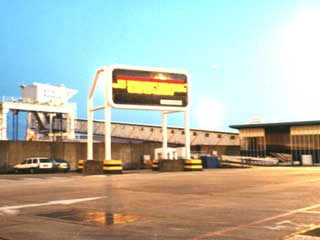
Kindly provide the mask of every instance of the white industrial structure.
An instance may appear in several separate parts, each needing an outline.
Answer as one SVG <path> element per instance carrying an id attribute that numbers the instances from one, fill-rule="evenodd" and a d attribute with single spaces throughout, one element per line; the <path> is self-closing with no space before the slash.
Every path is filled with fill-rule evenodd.
<path id="1" fill-rule="evenodd" d="M 186 158 L 185 153 L 186 153 L 185 148 L 186 147 L 174 148 L 170 148 L 168 147 L 166 151 L 167 156 L 164 156 L 163 153 L 163 148 L 156 148 L 154 151 L 155 160 L 168 159 L 173 160 L 184 159 Z"/>
<path id="2" fill-rule="evenodd" d="M 53 118 L 66 118 L 66 131 L 65 136 L 69 139 L 75 138 L 75 127 L 76 107 L 76 103 L 69 103 L 68 100 L 77 93 L 77 90 L 69 89 L 61 85 L 54 85 L 35 83 L 32 85 L 21 85 L 21 97 L 17 100 L 12 98 L 7 100 L 4 96 L 0 105 L 0 140 L 8 140 L 7 131 L 7 116 L 10 110 L 16 114 L 20 111 L 28 113 L 28 119 L 27 134 L 35 134 L 31 128 L 35 120 L 38 124 L 38 128 L 48 129 L 47 135 L 52 137 L 53 131 Z"/>
<path id="3" fill-rule="evenodd" d="M 21 93 L 22 101 L 25 102 L 30 102 L 34 103 L 47 104 L 57 106 L 65 105 L 67 104 L 69 99 L 73 97 L 77 92 L 77 90 L 71 89 L 66 88 L 64 85 L 52 85 L 40 83 L 35 83 L 32 85 L 21 85 Z"/>

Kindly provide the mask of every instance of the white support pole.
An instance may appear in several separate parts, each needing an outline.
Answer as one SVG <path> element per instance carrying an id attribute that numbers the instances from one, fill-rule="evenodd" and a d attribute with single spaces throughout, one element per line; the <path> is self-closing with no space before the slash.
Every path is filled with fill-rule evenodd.
<path id="1" fill-rule="evenodd" d="M 111 93 L 111 89 L 109 89 L 109 81 L 113 81 L 110 79 L 109 80 L 109 76 L 105 71 L 105 79 L 104 77 L 105 85 L 105 89 L 104 96 L 105 100 L 104 104 L 105 110 L 105 160 L 112 160 L 111 157 L 112 157 L 111 150 L 111 107 L 109 103 L 109 96 Z"/>
<path id="2" fill-rule="evenodd" d="M 7 115 L 9 111 L 9 109 L 5 108 L 1 108 L 0 111 L 0 140 L 7 140 Z"/>
<path id="3" fill-rule="evenodd" d="M 26 132 L 25 137 L 26 135 L 25 140 L 28 141 L 29 139 L 31 127 L 31 114 L 33 113 L 29 112 L 27 114 L 27 121 Z M 32 137 L 31 138 L 32 140 Z"/>
<path id="4" fill-rule="evenodd" d="M 72 113 L 67 113 L 66 116 L 67 120 L 66 118 L 66 130 L 68 138 L 69 139 L 73 139 L 75 135 L 74 132 L 74 117 Z"/>
<path id="5" fill-rule="evenodd" d="M 69 106 L 69 111 L 66 115 L 67 118 L 66 125 L 67 138 L 70 139 L 75 139 L 75 121 L 76 115 L 75 117 L 76 109 L 76 105 L 71 105 L 73 106 Z"/>
<path id="6" fill-rule="evenodd" d="M 166 112 L 162 112 L 162 157 L 163 159 L 167 159 L 168 158 L 167 155 L 167 114 Z"/>
<path id="7" fill-rule="evenodd" d="M 100 73 L 101 73 L 106 69 L 102 68 L 99 68 L 95 73 L 91 87 L 89 93 L 87 104 L 87 115 L 88 121 L 87 128 L 87 160 L 93 160 L 93 116 L 94 112 L 93 103 L 93 97 L 95 89 L 97 85 L 98 80 Z"/>
<path id="8" fill-rule="evenodd" d="M 75 116 L 74 112 L 72 112 L 68 114 L 67 115 L 69 121 L 68 128 L 69 128 L 68 131 L 68 138 L 71 139 L 75 139 Z"/>
<path id="9" fill-rule="evenodd" d="M 190 136 L 189 119 L 189 109 L 186 109 L 184 113 L 185 130 L 185 137 L 186 137 L 185 141 L 186 155 L 186 159 L 190 159 L 191 158 L 190 141 Z"/>
<path id="10" fill-rule="evenodd" d="M 49 113 L 49 132 L 50 140 L 53 141 L 54 140 L 53 133 L 53 113 Z"/>
<path id="11" fill-rule="evenodd" d="M 106 102 L 105 109 L 105 160 L 111 160 L 111 108 Z"/>
<path id="12" fill-rule="evenodd" d="M 93 101 L 92 99 L 88 99 L 87 112 L 87 122 L 88 120 L 87 127 L 87 160 L 93 160 L 93 113 L 92 109 L 93 105 Z"/>

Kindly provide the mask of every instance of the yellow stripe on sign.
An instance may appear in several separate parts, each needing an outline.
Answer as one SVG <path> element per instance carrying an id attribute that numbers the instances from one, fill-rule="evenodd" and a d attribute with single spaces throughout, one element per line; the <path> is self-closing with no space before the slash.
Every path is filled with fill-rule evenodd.
<path id="1" fill-rule="evenodd" d="M 118 171 L 122 171 L 122 166 L 104 166 L 103 169 L 105 171 L 116 171 L 114 170 Z"/>
<path id="2" fill-rule="evenodd" d="M 174 92 L 186 93 L 187 91 L 187 85 L 185 84 L 181 85 L 183 84 L 175 84 L 174 90 L 176 91 Z"/>
<path id="3" fill-rule="evenodd" d="M 198 159 L 188 159 L 184 161 L 186 162 L 184 163 L 189 164 L 202 164 L 202 161 Z"/>
<path id="4" fill-rule="evenodd" d="M 184 166 L 185 169 L 202 169 L 202 165 L 190 165 L 188 166 Z"/>
<path id="5" fill-rule="evenodd" d="M 112 83 L 112 87 L 116 89 L 126 89 L 127 85 L 127 81 L 125 80 L 118 80 L 117 83 Z"/>
<path id="6" fill-rule="evenodd" d="M 176 92 L 177 93 L 187 93 L 187 85 L 185 84 L 168 83 L 156 82 L 143 82 L 131 80 L 130 81 L 126 80 L 118 80 L 118 82 L 117 83 L 113 83 L 113 88 L 118 89 L 127 89 L 127 92 L 131 94 L 140 94 L 155 95 L 174 96 Z"/>
<path id="7" fill-rule="evenodd" d="M 121 165 L 122 164 L 121 160 L 105 160 L 103 161 L 104 165 Z"/>
<path id="8" fill-rule="evenodd" d="M 153 94 L 157 95 L 174 96 L 174 92 L 175 93 L 173 88 L 172 87 L 169 83 L 158 83 L 158 85 L 156 89 L 156 92 Z"/>

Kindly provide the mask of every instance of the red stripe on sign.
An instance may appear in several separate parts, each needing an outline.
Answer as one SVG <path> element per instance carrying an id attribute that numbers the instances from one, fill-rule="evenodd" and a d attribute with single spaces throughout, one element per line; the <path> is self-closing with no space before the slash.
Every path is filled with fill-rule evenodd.
<path id="1" fill-rule="evenodd" d="M 153 78 L 147 77 L 133 76 L 121 75 L 117 75 L 116 78 L 118 80 L 131 80 L 135 81 L 150 82 L 156 82 L 171 83 L 184 84 L 185 82 L 184 80 L 176 79 L 168 79 L 164 80 Z"/>

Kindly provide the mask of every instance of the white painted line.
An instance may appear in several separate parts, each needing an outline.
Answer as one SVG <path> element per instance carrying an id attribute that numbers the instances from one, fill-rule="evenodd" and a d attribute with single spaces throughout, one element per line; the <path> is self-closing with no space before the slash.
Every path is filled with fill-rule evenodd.
<path id="1" fill-rule="evenodd" d="M 304 211 L 303 213 L 316 214 L 320 214 L 320 211 Z"/>
<path id="2" fill-rule="evenodd" d="M 304 228 L 309 228 L 315 225 L 313 224 L 304 224 L 293 222 L 289 220 L 285 220 L 277 223 L 273 226 L 267 226 L 264 228 L 271 230 L 281 230 L 281 229 L 293 227 L 297 229 Z"/>
<path id="3" fill-rule="evenodd" d="M 320 204 L 315 204 L 317 205 L 313 205 L 303 208 L 292 210 L 284 213 L 269 217 L 258 220 L 245 224 L 241 224 L 236 226 L 226 227 L 216 231 L 206 233 L 192 239 L 193 240 L 199 240 L 204 239 L 211 238 L 218 235 L 222 235 L 226 233 L 245 228 L 259 224 L 267 222 L 292 215 L 298 213 L 304 213 L 310 210 L 315 209 L 320 207 Z"/>
<path id="4" fill-rule="evenodd" d="M 0 207 L 0 212 L 4 212 L 5 213 L 11 210 L 16 210 L 24 208 L 28 208 L 45 206 L 52 205 L 56 205 L 60 204 L 65 205 L 73 204 L 82 202 L 96 200 L 101 199 L 107 197 L 105 196 L 101 196 L 103 197 L 99 197 L 81 198 L 77 199 L 61 200 L 45 202 L 46 203 L 28 204 L 24 205 L 8 206 Z"/>

